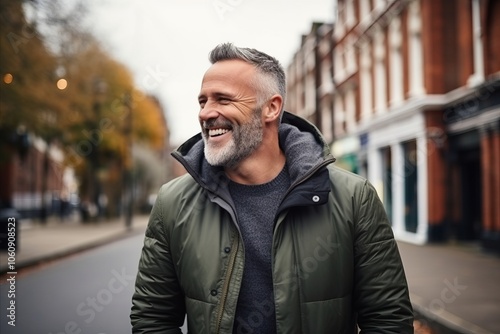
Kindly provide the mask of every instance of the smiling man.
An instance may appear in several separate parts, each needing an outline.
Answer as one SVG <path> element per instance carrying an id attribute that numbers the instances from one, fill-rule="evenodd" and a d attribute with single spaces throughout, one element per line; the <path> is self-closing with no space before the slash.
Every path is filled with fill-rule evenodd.
<path id="1" fill-rule="evenodd" d="M 283 68 L 275 58 L 254 49 L 236 47 L 231 44 L 221 44 L 210 53 L 211 65 L 203 77 L 199 96 L 201 133 L 193 137 L 172 153 L 186 169 L 187 174 L 168 183 L 161 188 L 150 217 L 137 275 L 131 317 L 134 333 L 179 333 L 186 315 L 189 333 L 355 333 L 359 325 L 362 333 L 413 333 L 413 318 L 403 266 L 383 207 L 374 189 L 365 179 L 335 167 L 333 158 L 319 131 L 307 121 L 283 110 L 286 84 Z"/>
<path id="2" fill-rule="evenodd" d="M 199 98 L 200 110 L 199 117 L 202 128 L 202 133 L 205 144 L 205 157 L 211 166 L 224 166 L 231 179 L 237 178 L 241 183 L 262 183 L 271 179 L 284 167 L 285 158 L 278 145 L 278 127 L 283 105 L 284 93 L 283 83 L 278 82 L 271 74 L 261 70 L 255 65 L 244 60 L 234 59 L 226 60 L 222 50 L 217 53 L 212 53 L 211 58 L 213 65 L 206 73 L 203 79 Z M 262 58 L 263 66 L 267 66 L 266 70 L 280 73 L 279 65 Z M 248 176 L 252 179 L 245 180 Z"/>

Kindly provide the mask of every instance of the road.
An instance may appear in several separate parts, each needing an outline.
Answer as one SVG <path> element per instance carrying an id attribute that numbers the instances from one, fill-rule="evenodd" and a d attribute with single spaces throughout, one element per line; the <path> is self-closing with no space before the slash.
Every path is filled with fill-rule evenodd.
<path id="1" fill-rule="evenodd" d="M 40 267 L 32 268 L 17 276 L 14 287 L 15 298 L 8 297 L 11 284 L 0 285 L 0 334 L 119 334 L 131 333 L 129 316 L 134 283 L 143 239 L 142 234 L 77 254 L 72 256 Z M 9 326 L 8 300 L 15 300 L 15 327 Z M 433 332 L 423 324 L 417 321 L 415 333 L 422 334 L 431 334 Z M 184 327 L 183 332 L 188 333 Z"/>
<path id="2" fill-rule="evenodd" d="M 0 334 L 103 334 L 132 333 L 129 316 L 134 283 L 143 239 L 141 234 L 78 254 L 15 277 L 15 285 L 6 284 L 0 285 Z M 15 327 L 9 325 L 8 310 L 10 300 L 15 300 Z M 8 298 L 9 290 L 15 291 L 15 298 Z"/>

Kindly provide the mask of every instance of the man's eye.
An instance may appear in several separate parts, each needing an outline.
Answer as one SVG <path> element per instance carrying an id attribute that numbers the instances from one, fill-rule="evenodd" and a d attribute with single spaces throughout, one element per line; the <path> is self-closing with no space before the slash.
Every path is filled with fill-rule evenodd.
<path id="1" fill-rule="evenodd" d="M 220 98 L 219 101 L 219 103 L 224 104 L 228 104 L 232 101 L 228 98 Z"/>

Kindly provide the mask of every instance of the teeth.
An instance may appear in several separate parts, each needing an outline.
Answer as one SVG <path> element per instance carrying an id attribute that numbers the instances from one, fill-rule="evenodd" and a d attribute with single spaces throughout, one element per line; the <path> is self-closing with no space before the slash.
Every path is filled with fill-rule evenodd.
<path id="1" fill-rule="evenodd" d="M 214 136 L 221 135 L 230 131 L 226 129 L 222 129 L 218 128 L 220 129 L 213 129 L 209 130 L 209 136 Z"/>

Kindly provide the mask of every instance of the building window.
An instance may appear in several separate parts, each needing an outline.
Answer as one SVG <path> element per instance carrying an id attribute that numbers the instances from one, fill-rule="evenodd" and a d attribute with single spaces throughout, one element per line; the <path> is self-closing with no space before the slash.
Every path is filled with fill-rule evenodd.
<path id="1" fill-rule="evenodd" d="M 344 54 L 344 49 L 342 45 L 339 45 L 335 48 L 334 53 L 334 66 L 335 80 L 336 82 L 340 82 L 344 80 L 345 76 Z"/>
<path id="2" fill-rule="evenodd" d="M 354 45 L 352 36 L 350 36 L 346 45 L 345 54 L 346 76 L 350 76 L 356 72 L 357 71 L 356 56 L 356 51 Z"/>
<path id="3" fill-rule="evenodd" d="M 369 19 L 369 16 L 371 11 L 370 0 L 360 0 L 359 7 L 360 5 L 360 21 L 367 20 Z"/>
<path id="4" fill-rule="evenodd" d="M 378 27 L 375 33 L 374 44 L 374 51 L 375 69 L 375 110 L 377 113 L 381 113 L 385 112 L 387 107 L 386 74 L 385 59 L 386 55 L 385 48 L 385 37 L 383 31 Z"/>
<path id="5" fill-rule="evenodd" d="M 349 29 L 353 27 L 356 23 L 356 21 L 354 9 L 354 1 L 351 1 L 347 0 L 345 4 L 345 20 L 346 28 Z"/>
<path id="6" fill-rule="evenodd" d="M 345 113 L 344 109 L 343 96 L 339 94 L 337 94 L 334 101 L 335 105 L 334 112 L 334 133 L 336 137 L 343 135 L 345 132 Z"/>
<path id="7" fill-rule="evenodd" d="M 480 4 L 480 0 L 473 0 L 472 5 L 473 43 L 474 73 L 469 79 L 469 85 L 476 86 L 484 81 L 484 60 L 482 38 L 481 23 Z"/>
<path id="8" fill-rule="evenodd" d="M 404 98 L 403 87 L 403 71 L 401 50 L 402 46 L 401 26 L 401 22 L 400 18 L 396 17 L 392 21 L 389 28 L 390 48 L 390 59 L 389 63 L 390 69 L 390 101 L 391 106 L 397 105 L 402 102 Z"/>
<path id="9" fill-rule="evenodd" d="M 356 105 L 354 89 L 352 87 L 346 92 L 345 99 L 346 123 L 347 131 L 354 131 L 354 130 L 356 126 Z"/>
<path id="10" fill-rule="evenodd" d="M 337 15 L 334 30 L 334 37 L 338 40 L 344 35 L 345 31 L 345 6 L 346 5 L 342 4 L 337 7 Z"/>
<path id="11" fill-rule="evenodd" d="M 360 97 L 361 109 L 361 117 L 362 121 L 366 121 L 370 119 L 372 112 L 372 105 L 373 107 L 372 98 L 372 62 L 370 50 L 370 46 L 367 42 L 361 49 L 360 62 L 361 71 L 360 69 Z"/>
<path id="12" fill-rule="evenodd" d="M 321 130 L 327 142 L 332 142 L 333 140 L 333 124 L 332 105 L 331 98 L 332 97 L 328 96 L 323 99 L 321 107 Z"/>
<path id="13" fill-rule="evenodd" d="M 408 21 L 409 43 L 408 47 L 409 61 L 409 69 L 410 89 L 409 93 L 410 97 L 420 96 L 425 94 L 423 75 L 424 74 L 423 53 L 423 49 L 421 36 L 422 24 L 421 19 L 420 4 L 420 0 L 414 0 L 409 4 L 408 11 L 409 18 Z"/>
<path id="14" fill-rule="evenodd" d="M 321 62 L 321 94 L 323 95 L 332 93 L 334 88 L 333 84 L 332 71 L 331 58 L 329 57 L 324 59 Z"/>
<path id="15" fill-rule="evenodd" d="M 314 72 L 311 72 L 306 75 L 305 80 L 305 116 L 308 117 L 312 116 L 316 110 L 316 85 L 314 76 Z"/>
<path id="16" fill-rule="evenodd" d="M 382 10 L 384 9 L 386 5 L 385 0 L 375 0 L 375 8 L 379 9 L 377 10 Z"/>
<path id="17" fill-rule="evenodd" d="M 405 229 L 406 231 L 416 233 L 418 224 L 418 182 L 417 184 L 418 177 L 417 144 L 416 140 L 411 140 L 402 144 L 404 160 L 404 215 Z"/>

